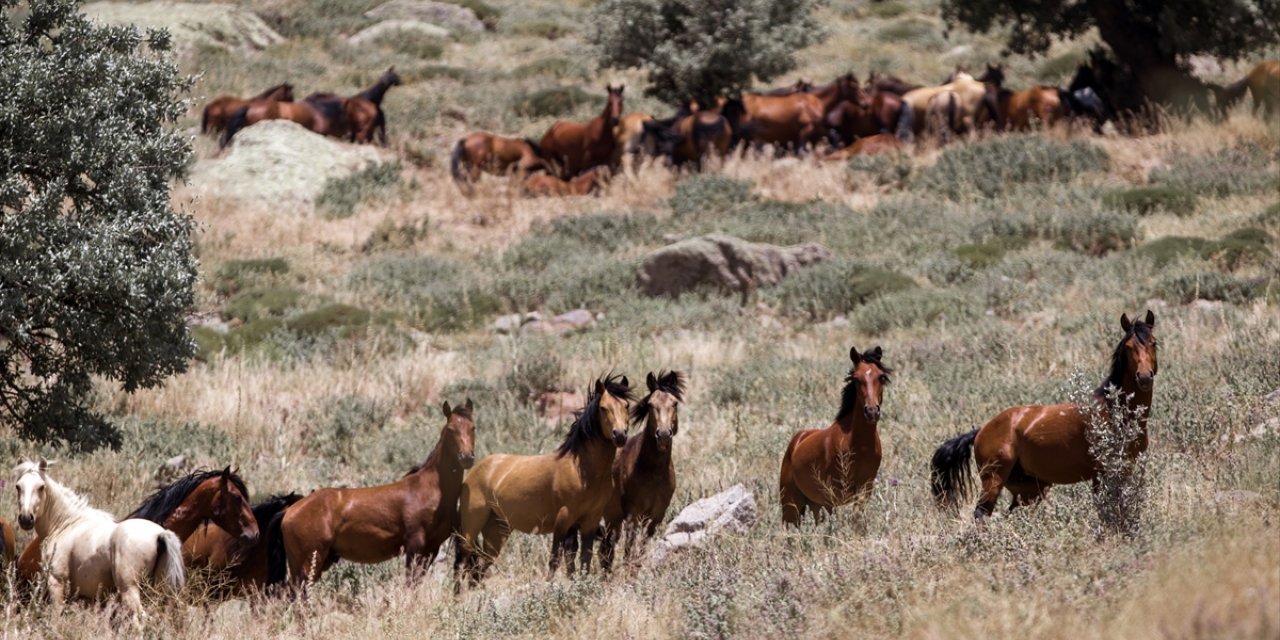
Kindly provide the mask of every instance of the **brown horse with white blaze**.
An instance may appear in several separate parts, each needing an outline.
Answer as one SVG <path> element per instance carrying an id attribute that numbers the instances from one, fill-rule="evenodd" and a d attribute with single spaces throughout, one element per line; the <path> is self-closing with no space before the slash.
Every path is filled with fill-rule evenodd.
<path id="1" fill-rule="evenodd" d="M 613 163 L 618 142 L 614 130 L 623 114 L 623 84 L 616 87 L 608 85 L 605 105 L 600 115 L 586 123 L 560 121 L 554 122 L 541 139 L 540 146 L 544 155 L 555 167 L 559 175 L 564 178 L 571 178 L 588 169 L 601 165 L 608 165 L 615 170 Z"/>
<path id="2" fill-rule="evenodd" d="M 580 549 L 583 571 L 590 571 L 594 542 L 606 507 L 613 494 L 612 469 L 618 447 L 626 442 L 632 393 L 626 376 L 609 375 L 596 380 L 583 411 L 578 415 L 561 445 L 555 453 L 534 456 L 497 454 L 483 458 L 465 478 L 460 499 L 460 526 L 456 542 L 455 587 L 460 591 L 465 584 L 477 584 L 498 556 L 512 530 L 534 534 L 552 534 L 552 547 L 548 578 L 553 578 L 565 554 L 569 576 L 575 572 L 574 553 Z"/>
<path id="3" fill-rule="evenodd" d="M 317 490 L 286 509 L 283 516 L 273 521 L 269 529 L 269 582 L 274 583 L 284 580 L 277 546 L 282 544 L 291 584 L 301 586 L 306 581 L 314 581 L 340 559 L 366 564 L 380 563 L 403 554 L 410 579 L 423 573 L 444 542 L 453 534 L 457 512 L 457 502 L 464 472 L 474 461 L 474 439 L 473 404 L 469 398 L 464 405 L 452 409 L 447 401 L 441 407 L 446 420 L 437 444 L 423 463 L 413 468 L 397 482 L 382 486 L 362 488 L 329 488 Z"/>
<path id="4" fill-rule="evenodd" d="M 882 451 L 877 426 L 880 418 L 884 387 L 889 384 L 891 369 L 881 363 L 882 349 L 878 346 L 861 354 L 854 348 L 849 349 L 852 367 L 847 377 L 839 409 L 833 423 L 826 428 L 800 431 L 791 440 L 782 459 L 779 483 L 783 523 L 800 526 L 807 510 L 813 509 L 816 522 L 836 507 L 867 499 L 881 463 Z"/>
<path id="5" fill-rule="evenodd" d="M 272 87 L 248 99 L 243 99 L 228 95 L 219 96 L 208 103 L 202 112 L 201 127 L 201 134 L 222 131 L 234 113 L 240 109 L 253 103 L 273 101 L 292 102 L 294 98 L 292 85 L 288 83 L 283 83 Z"/>
<path id="6" fill-rule="evenodd" d="M 1039 501 L 1051 485 L 1096 480 L 1099 464 L 1089 447 L 1093 408 L 1068 403 L 1053 405 L 1024 405 L 1005 410 L 981 428 L 944 442 L 933 455 L 931 481 L 933 495 L 941 506 L 956 506 L 971 492 L 970 452 L 977 463 L 981 482 L 981 494 L 974 513 L 979 519 L 992 515 L 1003 488 L 1013 494 L 1012 509 Z M 1133 415 L 1138 422 L 1139 436 L 1126 447 L 1125 455 L 1131 463 L 1148 447 L 1147 420 L 1150 411 L 1155 376 L 1158 369 L 1156 340 L 1153 333 L 1156 316 L 1148 310 L 1144 319 L 1131 322 L 1127 315 L 1120 316 L 1123 336 L 1113 352 L 1111 368 L 1107 378 L 1095 392 L 1093 400 L 1104 414 L 1113 414 L 1117 408 L 1111 404 L 1110 394 L 1119 389 L 1125 415 Z"/>

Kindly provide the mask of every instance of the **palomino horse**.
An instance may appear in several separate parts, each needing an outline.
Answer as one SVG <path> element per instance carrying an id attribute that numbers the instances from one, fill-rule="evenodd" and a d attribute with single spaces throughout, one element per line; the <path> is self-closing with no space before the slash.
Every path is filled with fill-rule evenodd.
<path id="1" fill-rule="evenodd" d="M 654 120 L 648 113 L 634 112 L 623 116 L 614 127 L 615 145 L 614 154 L 608 166 L 621 167 L 626 156 L 631 158 L 633 171 L 639 170 L 644 151 L 643 144 L 643 138 L 646 124 Z"/>
<path id="2" fill-rule="evenodd" d="M 221 572 L 241 560 L 251 547 L 259 542 L 259 528 L 249 506 L 247 489 L 242 479 L 228 467 L 222 470 L 196 471 L 160 489 L 150 496 L 127 518 L 151 521 L 176 534 L 181 544 L 182 557 L 187 566 Z M 28 543 L 18 563 L 18 577 L 21 584 L 28 584 L 37 576 L 42 564 L 42 536 L 37 536 Z M 209 535 L 215 531 L 225 534 L 220 536 Z"/>
<path id="3" fill-rule="evenodd" d="M 985 110 L 987 117 L 994 120 L 997 130 L 1028 131 L 1038 122 L 1044 126 L 1052 126 L 1066 115 L 1066 108 L 1061 99 L 1059 90 L 1055 87 L 1039 86 L 1016 92 L 1003 88 L 1003 82 L 1005 78 L 1003 67 L 997 65 L 987 65 L 986 72 L 978 80 L 987 85 L 987 106 Z"/>
<path id="4" fill-rule="evenodd" d="M 547 168 L 541 149 L 536 141 L 529 139 L 508 138 L 485 132 L 474 132 L 461 139 L 455 144 L 450 161 L 451 174 L 460 191 L 467 196 L 474 194 L 474 184 L 483 172 L 501 175 L 513 170 L 522 175 Z"/>
<path id="5" fill-rule="evenodd" d="M 599 116 L 586 123 L 560 121 L 554 122 L 544 135 L 540 143 L 544 156 L 554 165 L 558 174 L 564 178 L 571 178 L 586 170 L 599 165 L 610 165 L 614 161 L 617 142 L 614 130 L 623 114 L 623 86 L 614 87 L 610 85 L 606 87 L 608 94 L 604 108 Z"/>
<path id="6" fill-rule="evenodd" d="M 1280 61 L 1268 60 L 1258 64 L 1241 80 L 1225 87 L 1225 107 L 1229 107 L 1242 98 L 1245 92 L 1251 93 L 1253 101 L 1253 111 L 1256 115 L 1261 110 L 1265 117 L 1280 116 Z"/>
<path id="7" fill-rule="evenodd" d="M 609 167 L 602 165 L 589 169 L 570 179 L 566 180 L 554 175 L 546 174 L 532 174 L 525 177 L 521 184 L 521 190 L 524 195 L 533 197 L 546 196 L 580 196 L 595 193 L 608 181 L 612 173 Z"/>
<path id="8" fill-rule="evenodd" d="M 631 558 L 637 528 L 644 526 L 646 540 L 651 539 L 664 518 L 676 488 L 676 475 L 671 455 L 672 441 L 679 429 L 678 408 L 683 399 L 685 381 L 683 373 L 662 371 L 656 376 L 650 371 L 645 381 L 650 392 L 637 402 L 631 412 L 631 422 L 645 424 L 642 432 L 630 437 L 612 466 L 614 493 L 604 513 L 604 534 L 601 540 L 601 565 L 605 571 L 611 570 L 617 540 L 625 525 L 627 530 L 624 552 L 624 559 Z"/>
<path id="9" fill-rule="evenodd" d="M 590 569 L 594 541 L 606 507 L 613 494 L 612 467 L 618 447 L 625 443 L 629 422 L 628 409 L 633 396 L 626 377 L 610 375 L 597 380 L 591 390 L 585 407 L 575 420 L 562 444 L 555 453 L 533 456 L 494 454 L 480 461 L 464 480 L 460 501 L 460 527 L 456 544 L 455 573 L 456 588 L 478 583 L 499 555 L 511 530 L 553 535 L 548 577 L 554 577 L 563 555 L 567 555 L 567 574 L 575 573 L 574 556 L 581 535 L 581 560 L 584 572 Z"/>
<path id="10" fill-rule="evenodd" d="M 234 112 L 256 102 L 277 101 L 292 102 L 294 98 L 292 84 L 284 83 L 270 88 L 248 99 L 242 99 L 228 95 L 219 96 L 210 102 L 203 110 L 201 124 L 201 133 L 217 132 L 223 130 Z"/>
<path id="11" fill-rule="evenodd" d="M 881 133 L 870 136 L 859 138 L 848 146 L 833 152 L 823 157 L 822 161 L 841 161 L 860 155 L 872 156 L 888 153 L 901 152 L 905 146 L 896 135 L 889 133 Z"/>
<path id="12" fill-rule="evenodd" d="M 452 409 L 447 401 L 441 407 L 446 420 L 437 444 L 422 464 L 415 466 L 396 483 L 368 488 L 329 488 L 317 490 L 286 509 L 282 517 L 273 522 L 269 531 L 269 548 L 282 545 L 287 562 L 290 582 L 296 587 L 315 580 L 340 559 L 366 564 L 380 563 L 404 554 L 409 577 L 415 578 L 425 571 L 443 543 L 450 538 L 455 526 L 459 490 L 462 484 L 464 470 L 471 467 L 474 457 L 473 404 L 469 398 L 464 405 Z M 275 583 L 284 579 L 283 571 L 276 563 L 281 554 L 269 550 L 269 581 Z"/>
<path id="13" fill-rule="evenodd" d="M 861 353 L 851 347 L 850 356 L 853 366 L 848 375 L 835 421 L 827 428 L 800 431 L 791 440 L 782 459 L 779 484 L 783 522 L 799 527 L 807 510 L 813 509 L 816 522 L 825 513 L 856 500 L 860 503 L 866 501 L 881 463 L 882 451 L 877 429 L 884 386 L 889 384 L 890 369 L 881 363 L 882 349 L 878 346 L 867 352 Z"/>
<path id="14" fill-rule="evenodd" d="M 644 147 L 653 155 L 667 157 L 672 166 L 679 168 L 693 164 L 696 170 L 701 170 L 703 158 L 713 153 L 722 157 L 729 152 L 733 134 L 728 122 L 717 110 L 697 110 L 691 105 L 680 110 L 671 118 L 659 121 L 655 120 L 645 123 L 642 141 Z"/>
<path id="15" fill-rule="evenodd" d="M 856 77 L 850 72 L 826 86 L 808 92 L 782 96 L 770 96 L 754 94 L 744 94 L 738 99 L 729 100 L 720 111 L 734 129 L 734 143 L 744 140 L 757 144 L 773 144 L 783 148 L 794 148 L 798 154 L 808 145 L 815 144 L 827 136 L 826 115 L 842 101 L 851 101 L 864 108 L 869 104 Z"/>
<path id="16" fill-rule="evenodd" d="M 981 482 L 981 494 L 974 515 L 980 519 L 990 515 L 995 508 L 1002 489 L 1008 489 L 1014 497 L 1010 509 L 1037 502 L 1053 484 L 1069 484 L 1097 478 L 1098 464 L 1089 447 L 1091 421 L 1089 409 L 1073 403 L 1040 406 L 1026 405 L 1005 410 L 981 428 L 944 442 L 933 455 L 931 481 L 933 496 L 942 505 L 956 505 L 970 493 L 970 450 L 977 463 Z M 1148 443 L 1146 424 L 1152 401 L 1153 383 L 1157 370 L 1157 345 L 1153 332 L 1155 316 L 1148 310 L 1145 319 L 1133 322 L 1125 314 L 1120 318 L 1123 335 L 1113 352 L 1110 373 L 1095 393 L 1094 400 L 1106 414 L 1116 409 L 1109 405 L 1108 393 L 1118 388 L 1125 406 L 1126 415 L 1136 415 L 1141 433 L 1125 450 L 1130 463 L 1146 450 Z"/>
<path id="17" fill-rule="evenodd" d="M 130 518 L 117 523 L 109 513 L 89 507 L 86 500 L 47 475 L 47 462 L 37 462 L 23 461 L 16 469 L 19 504 L 19 524 L 26 530 L 34 529 L 44 541 L 41 547 L 48 573 L 48 590 L 56 618 L 63 603 L 68 596 L 93 599 L 114 591 L 123 605 L 131 612 L 134 625 L 141 628 L 141 586 L 150 583 L 175 592 L 186 583 L 181 557 L 181 543 L 175 534 L 150 521 Z"/>
<path id="18" fill-rule="evenodd" d="M 898 125 L 899 136 L 905 139 L 910 135 L 920 135 L 929 129 L 934 136 L 943 137 L 950 132 L 962 134 L 973 130 L 980 112 L 987 107 L 986 86 L 965 72 L 957 72 L 949 83 L 937 86 L 916 88 L 902 95 L 902 115 Z"/>

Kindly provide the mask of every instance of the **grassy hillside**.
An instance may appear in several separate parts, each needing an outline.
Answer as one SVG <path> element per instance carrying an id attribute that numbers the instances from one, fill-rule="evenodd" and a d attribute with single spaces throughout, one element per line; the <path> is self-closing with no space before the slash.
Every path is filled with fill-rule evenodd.
<path id="1" fill-rule="evenodd" d="M 255 495 L 390 482 L 427 455 L 439 435 L 439 402 L 476 401 L 476 454 L 550 452 L 563 436 L 535 414 L 531 392 L 579 389 L 610 368 L 640 380 L 648 370 L 681 368 L 691 380 L 674 451 L 680 484 L 671 511 L 741 481 L 754 491 L 763 516 L 752 532 L 655 570 L 639 569 L 610 578 L 544 580 L 550 538 L 514 535 L 484 587 L 455 600 L 446 562 L 416 586 L 405 584 L 402 563 L 336 566 L 303 602 L 209 603 L 195 584 L 176 606 L 151 609 L 155 634 L 173 638 L 282 637 L 811 637 L 1273 638 L 1280 634 L 1280 435 L 1253 431 L 1280 410 L 1262 397 L 1280 387 L 1280 130 L 1239 108 L 1225 122 L 1173 121 L 1164 133 L 1138 138 L 1064 131 L 996 137 L 919 151 L 909 159 L 820 164 L 811 159 L 734 158 L 704 176 L 678 176 L 656 165 L 616 179 L 599 198 L 523 200 L 506 180 L 487 177 L 470 200 L 457 192 L 445 167 L 451 142 L 475 128 L 536 137 L 556 118 L 587 118 L 599 109 L 606 82 L 627 82 L 626 107 L 665 116 L 671 108 L 642 97 L 643 73 L 598 72 L 579 34 L 589 1 L 472 1 L 492 30 L 440 38 L 398 38 L 356 49 L 343 38 L 375 22 L 362 16 L 375 0 L 243 2 L 287 39 L 257 52 L 201 44 L 180 54 L 182 68 L 199 76 L 187 124 L 198 132 L 199 106 L 220 93 L 247 95 L 288 79 L 302 96 L 319 89 L 353 94 L 394 64 L 405 80 L 384 102 L 398 165 L 330 184 L 316 209 L 243 204 L 179 186 L 173 200 L 199 220 L 200 313 L 230 322 L 227 334 L 196 328 L 201 358 L 162 388 L 129 394 L 103 387 L 97 402 L 126 433 L 123 448 L 63 459 L 55 475 L 113 513 L 127 513 L 153 486 L 155 468 L 178 453 L 206 467 L 237 464 Z M 1155 390 L 1144 526 L 1132 539 L 1102 535 L 1087 486 L 1056 487 L 1045 504 L 976 527 L 966 514 L 940 513 L 928 497 L 928 460 L 937 444 L 1015 404 L 1062 401 L 1101 382 L 1120 331 L 1119 316 L 1155 311 L 1161 364 Z M 782 528 L 776 491 L 779 458 L 793 431 L 830 423 L 852 346 L 883 345 L 885 363 L 896 369 L 879 428 L 886 456 L 869 507 L 796 532 Z M 833 2 L 823 13 L 831 37 L 800 55 L 800 68 L 773 84 L 875 69 L 923 82 L 939 81 L 957 64 L 979 65 L 999 56 L 999 37 L 944 31 L 934 2 Z M 640 258 L 671 241 L 714 231 L 779 244 L 821 241 L 836 257 L 748 300 L 707 292 L 675 301 L 642 297 L 633 281 Z M 14 637 L 101 637 L 126 634 L 93 608 L 69 607 L 58 619 L 3 592 L 0 633 Z M 591 330 L 564 338 L 499 336 L 488 329 L 500 314 L 535 310 L 554 314 L 582 307 L 604 316 Z M 1047 58 L 1007 60 L 1010 86 L 1064 80 L 1093 38 L 1057 44 Z M 6 455 L 63 455 L 0 434 Z M 1247 66 L 1228 64 L 1213 80 L 1237 79 Z M 196 140 L 200 160 L 216 154 L 213 140 Z"/>

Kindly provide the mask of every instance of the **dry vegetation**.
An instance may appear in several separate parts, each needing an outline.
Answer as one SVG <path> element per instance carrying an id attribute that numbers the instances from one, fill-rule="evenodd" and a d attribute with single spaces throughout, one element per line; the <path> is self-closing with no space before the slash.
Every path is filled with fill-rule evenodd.
<path id="1" fill-rule="evenodd" d="M 1274 638 L 1280 635 L 1280 436 L 1248 434 L 1280 409 L 1262 396 L 1280 387 L 1280 203 L 1276 197 L 1280 132 L 1239 108 L 1225 124 L 1173 121 L 1165 133 L 1138 139 L 1060 132 L 999 138 L 919 153 L 908 162 L 736 159 L 705 176 L 679 177 L 652 165 L 617 180 L 598 198 L 526 200 L 506 181 L 487 177 L 473 200 L 460 196 L 443 167 L 451 141 L 472 128 L 535 136 L 556 117 L 588 117 L 606 81 L 626 80 L 628 110 L 669 111 L 640 97 L 641 75 L 598 75 L 576 33 L 587 2 L 485 0 L 500 11 L 493 32 L 354 50 L 337 34 L 358 30 L 372 1 L 276 0 L 255 8 L 289 39 L 255 54 L 200 47 L 183 56 L 184 69 L 202 74 L 192 105 L 220 92 L 247 94 L 288 78 L 300 89 L 352 93 L 394 63 L 407 81 L 386 99 L 392 145 L 403 161 L 398 177 L 333 187 L 362 190 L 350 215 L 237 204 L 177 188 L 174 199 L 200 221 L 201 311 L 233 318 L 228 336 L 200 329 L 201 359 L 160 389 L 130 394 L 103 387 L 98 402 L 126 432 L 123 448 L 62 460 L 56 476 L 114 513 L 127 513 L 152 486 L 155 467 L 177 453 L 209 466 L 236 463 L 256 495 L 391 481 L 429 452 L 443 423 L 436 406 L 472 397 L 477 405 L 477 453 L 547 451 L 560 440 L 534 413 L 528 389 L 579 389 L 602 371 L 685 370 L 692 381 L 675 448 L 680 484 L 673 509 L 740 481 L 755 491 L 764 516 L 752 532 L 661 568 L 601 578 L 544 580 L 549 539 L 515 536 L 484 587 L 455 600 L 444 563 L 418 586 L 405 585 L 401 564 L 337 566 L 305 602 L 209 603 L 194 584 L 176 606 L 153 608 L 150 633 L 175 638 L 271 637 L 815 637 Z M 977 527 L 963 514 L 940 513 L 928 499 L 927 462 L 936 444 L 1014 404 L 1059 400 L 1102 378 L 1122 312 L 1156 311 L 1162 364 L 1156 383 L 1145 521 L 1132 539 L 1102 535 L 1086 486 L 1056 488 L 1047 503 Z M 897 369 L 880 426 L 886 458 L 869 508 L 796 533 L 781 526 L 776 495 L 777 462 L 792 431 L 831 420 L 850 345 L 885 347 L 885 362 Z M 945 40 L 933 3 L 892 1 L 827 8 L 831 38 L 801 55 L 801 69 L 776 83 L 874 68 L 922 81 L 939 79 L 956 64 L 994 60 L 999 42 L 960 32 Z M 709 293 L 672 301 L 643 299 L 632 284 L 638 257 L 670 240 L 712 231 L 778 243 L 822 241 L 838 259 L 743 302 Z M 3 592 L 0 634 L 10 637 L 101 638 L 124 632 L 93 607 L 71 607 L 57 620 Z M 591 331 L 565 338 L 497 337 L 486 327 L 500 313 L 537 309 L 557 313 L 581 306 L 606 315 Z M 1009 61 L 1010 85 L 1062 80 L 1091 38 L 1059 45 L 1048 59 Z M 594 98 L 568 112 L 518 117 L 514 105 L 538 90 L 579 85 Z M 4 454 L 60 456 L 4 436 Z M 201 139 L 197 155 L 211 157 L 216 145 Z M 1138 186 L 1164 187 L 1163 192 L 1125 195 Z"/>

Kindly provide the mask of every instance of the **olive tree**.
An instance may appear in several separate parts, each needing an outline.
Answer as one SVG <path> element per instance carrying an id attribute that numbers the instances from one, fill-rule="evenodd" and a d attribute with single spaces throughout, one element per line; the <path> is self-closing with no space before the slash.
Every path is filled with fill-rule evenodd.
<path id="1" fill-rule="evenodd" d="M 590 38 L 600 52 L 600 66 L 612 68 L 647 67 L 649 84 L 646 92 L 672 104 L 695 98 L 705 104 L 722 95 L 733 95 L 751 87 L 753 80 L 768 81 L 795 68 L 795 52 L 821 39 L 825 32 L 814 15 L 817 0 L 602 0 L 592 12 Z"/>
<path id="2" fill-rule="evenodd" d="M 90 406 L 94 381 L 121 385 L 127 391 L 153 386 L 185 367 L 194 349 L 184 319 L 193 302 L 196 271 L 192 248 L 193 220 L 169 206 L 170 185 L 186 173 L 191 155 L 188 142 L 172 126 L 185 108 L 178 96 L 190 87 L 168 56 L 168 33 L 93 25 L 79 10 L 74 0 L 0 0 L 0 85 L 6 89 L 0 99 L 0 421 L 9 422 L 22 437 L 83 448 L 119 444 L 119 435 Z"/>

